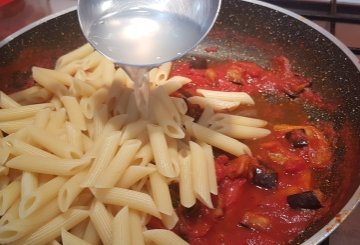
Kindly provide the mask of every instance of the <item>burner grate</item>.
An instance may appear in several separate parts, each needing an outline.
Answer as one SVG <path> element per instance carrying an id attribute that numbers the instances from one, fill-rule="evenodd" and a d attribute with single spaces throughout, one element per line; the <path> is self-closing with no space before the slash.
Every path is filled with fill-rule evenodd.
<path id="1" fill-rule="evenodd" d="M 265 2 L 271 3 L 282 7 L 290 10 L 303 16 L 308 19 L 312 20 L 325 21 L 329 23 L 330 25 L 329 31 L 334 35 L 336 35 L 337 24 L 341 23 L 356 24 L 360 24 L 360 4 L 356 4 L 340 2 L 336 0 L 323 1 L 309 0 L 305 2 L 304 0 L 262 0 Z M 360 47 L 348 47 L 352 52 L 360 56 Z"/>

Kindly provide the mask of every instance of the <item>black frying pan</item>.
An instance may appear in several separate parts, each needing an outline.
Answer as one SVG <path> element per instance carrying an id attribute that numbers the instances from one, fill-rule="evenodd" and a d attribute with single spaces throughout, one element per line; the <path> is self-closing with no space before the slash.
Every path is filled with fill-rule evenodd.
<path id="1" fill-rule="evenodd" d="M 311 77 L 313 82 L 312 88 L 329 100 L 340 105 L 336 113 L 330 115 L 325 112 L 308 108 L 309 112 L 314 120 L 325 119 L 333 121 L 337 127 L 341 128 L 345 121 L 350 121 L 354 130 L 351 137 L 360 144 L 360 66 L 357 59 L 346 47 L 330 34 L 299 16 L 271 5 L 254 0 L 241 1 L 233 0 L 224 0 L 219 18 L 212 32 L 192 53 L 211 59 L 239 59 L 255 62 L 265 67 L 270 64 L 270 59 L 276 55 L 284 55 L 288 57 L 293 68 L 300 74 L 306 77 Z M 83 44 L 85 40 L 79 26 L 76 11 L 72 9 L 60 14 L 46 18 L 27 27 L 0 43 L 0 89 L 6 91 L 23 88 L 32 65 L 42 65 L 45 60 L 55 61 L 56 57 L 73 49 Z M 318 243 L 328 236 L 356 205 L 360 198 L 360 155 L 359 144 L 355 144 L 349 149 L 341 149 L 337 154 L 337 162 L 334 166 L 336 175 L 329 176 L 329 183 L 337 183 L 327 187 L 329 192 L 337 201 L 327 216 L 313 224 L 296 240 L 297 244 L 306 241 L 309 245 Z M 355 151 L 357 157 L 349 161 L 343 162 L 344 151 Z M 340 170 L 345 167 L 353 169 L 351 176 L 345 176 Z M 218 51 L 213 53 L 205 52 L 206 47 L 217 47 Z M 19 61 L 19 55 L 23 49 L 31 51 Z"/>

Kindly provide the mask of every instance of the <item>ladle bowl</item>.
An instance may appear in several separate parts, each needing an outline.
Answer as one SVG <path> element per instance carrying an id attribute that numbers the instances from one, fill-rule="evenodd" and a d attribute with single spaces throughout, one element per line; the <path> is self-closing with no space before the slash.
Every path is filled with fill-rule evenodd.
<path id="1" fill-rule="evenodd" d="M 78 15 L 81 28 L 86 38 L 93 47 L 115 63 L 132 66 L 145 67 L 150 67 L 179 58 L 191 50 L 200 43 L 210 30 L 214 24 L 220 9 L 221 0 L 111 0 L 78 0 Z"/>

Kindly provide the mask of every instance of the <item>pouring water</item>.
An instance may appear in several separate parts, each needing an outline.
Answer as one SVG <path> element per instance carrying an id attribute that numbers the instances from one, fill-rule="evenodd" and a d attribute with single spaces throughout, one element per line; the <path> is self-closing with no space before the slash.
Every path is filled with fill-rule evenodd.
<path id="1" fill-rule="evenodd" d="M 202 41 L 214 24 L 220 8 L 221 0 L 178 0 L 174 1 L 164 0 L 78 0 L 78 12 L 80 25 L 85 36 L 92 46 L 115 63 L 123 66 L 133 80 L 138 108 L 147 108 L 148 98 L 148 86 L 145 82 L 148 70 L 155 66 L 181 57 Z"/>

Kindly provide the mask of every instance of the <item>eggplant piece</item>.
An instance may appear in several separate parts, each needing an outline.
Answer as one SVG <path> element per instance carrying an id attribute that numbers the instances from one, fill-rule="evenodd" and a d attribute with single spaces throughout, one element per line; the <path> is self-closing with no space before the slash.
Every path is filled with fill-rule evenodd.
<path id="1" fill-rule="evenodd" d="M 198 56 L 192 56 L 190 62 L 190 64 L 191 68 L 196 69 L 207 69 L 208 63 L 207 65 L 207 60 L 205 58 Z"/>
<path id="2" fill-rule="evenodd" d="M 259 231 L 265 231 L 270 229 L 271 227 L 271 221 L 266 217 L 262 215 L 251 212 L 246 212 L 243 216 L 240 222 L 240 226 L 254 230 Z"/>
<path id="3" fill-rule="evenodd" d="M 315 193 L 314 191 L 308 191 L 299 193 L 291 195 L 287 196 L 287 201 L 290 207 L 294 209 L 308 209 L 315 210 L 323 207 L 318 197 Z"/>
<path id="4" fill-rule="evenodd" d="M 195 119 L 193 120 L 196 122 L 197 122 L 202 114 L 203 113 L 203 109 L 197 104 L 193 104 L 191 103 L 187 100 L 185 100 L 186 104 L 187 104 L 188 110 L 186 114 L 187 115 Z"/>
<path id="5" fill-rule="evenodd" d="M 290 131 L 285 134 L 285 138 L 287 139 L 289 143 L 291 143 L 294 148 L 301 148 L 306 146 L 309 144 L 308 139 L 308 138 L 304 129 L 295 129 L 291 131 Z"/>
<path id="6" fill-rule="evenodd" d="M 255 167 L 253 171 L 252 179 L 252 183 L 256 185 L 257 186 L 264 188 L 269 189 L 275 188 L 277 186 L 278 174 L 271 169 L 268 169 L 260 167 Z"/>
<path id="7" fill-rule="evenodd" d="M 233 68 L 232 70 L 231 68 L 227 71 L 226 76 L 231 83 L 240 84 L 244 84 L 245 82 L 242 76 L 242 74 L 240 70 L 238 69 Z"/>

